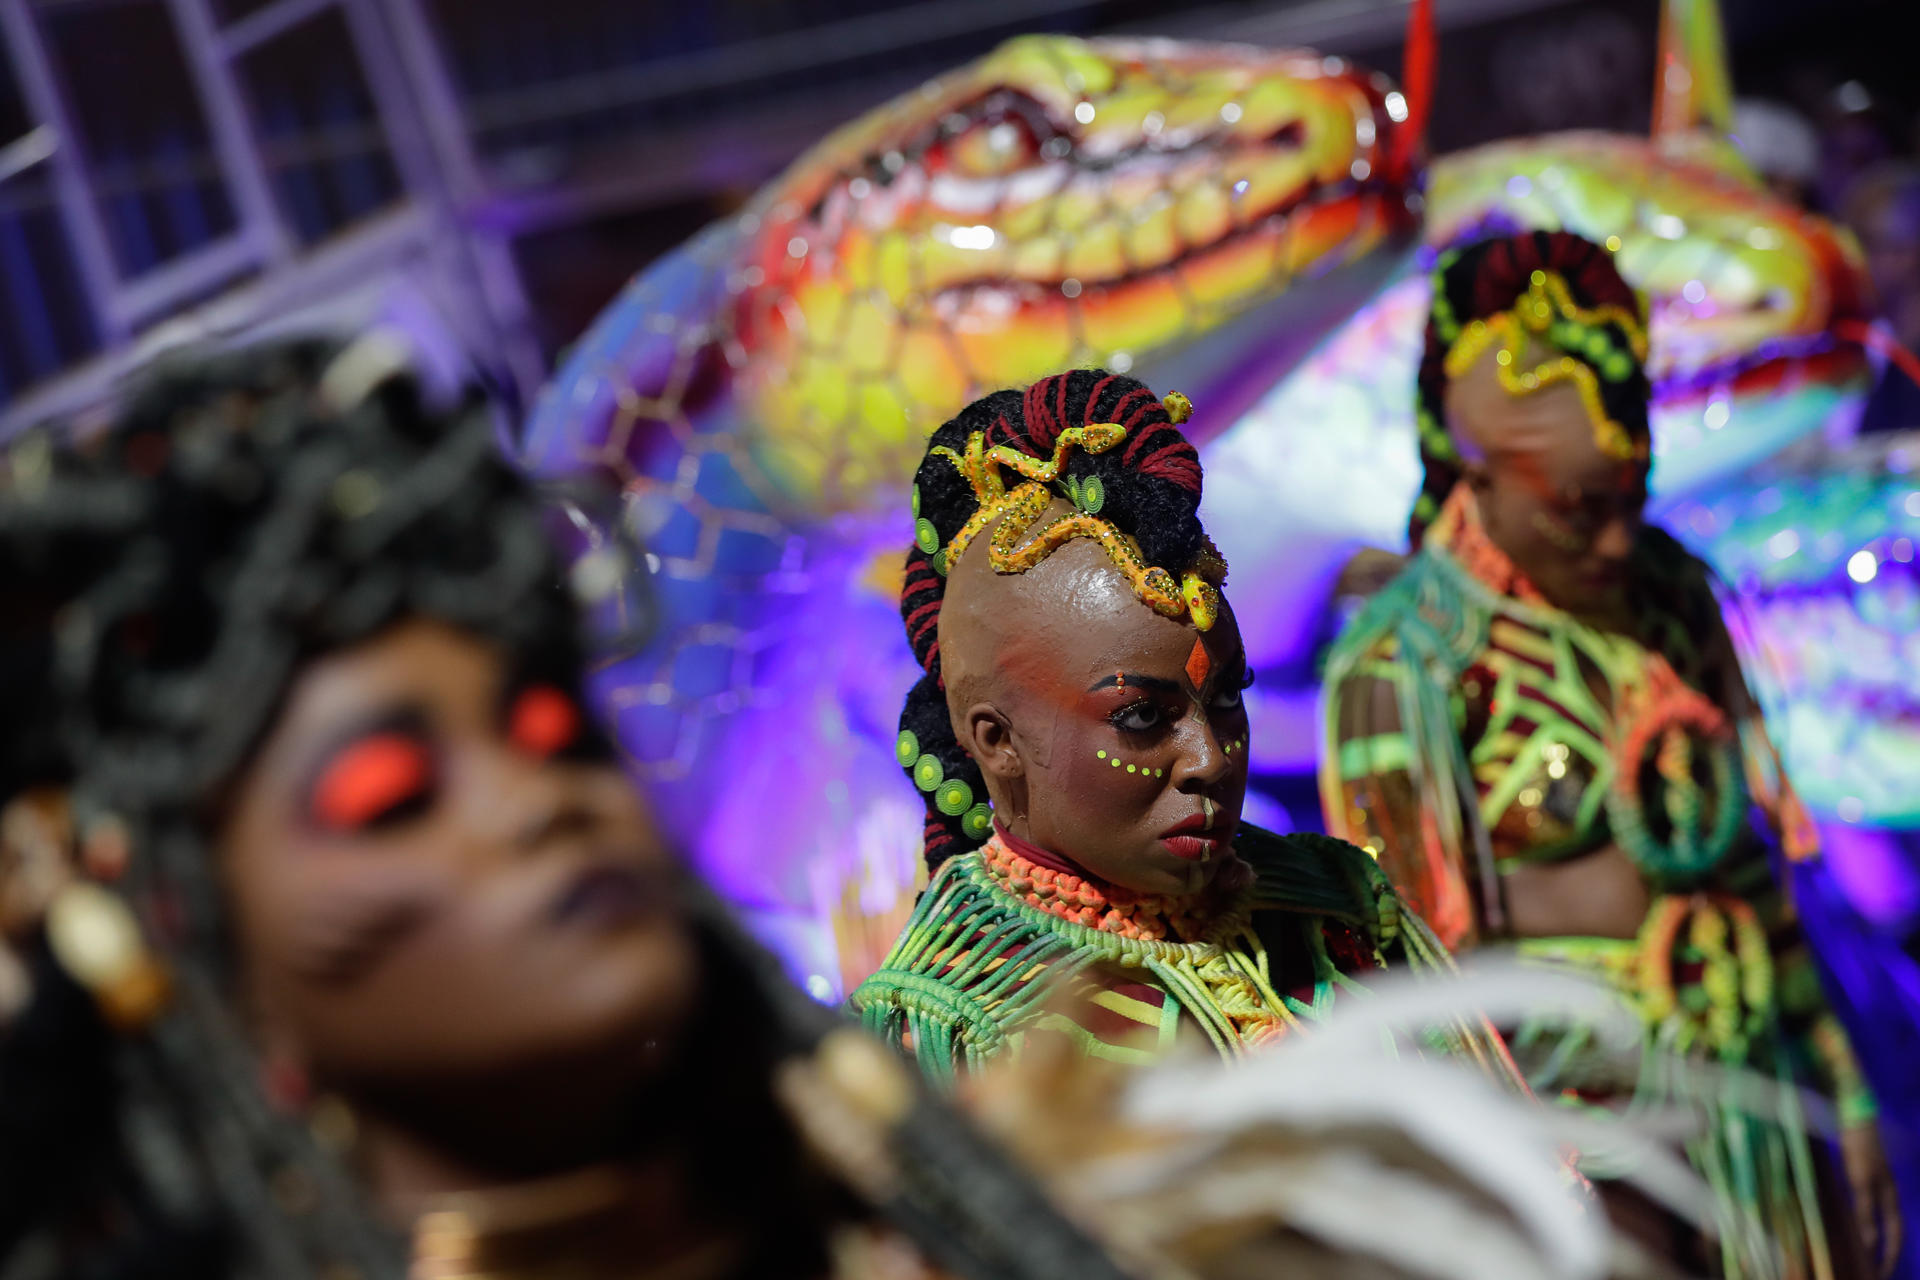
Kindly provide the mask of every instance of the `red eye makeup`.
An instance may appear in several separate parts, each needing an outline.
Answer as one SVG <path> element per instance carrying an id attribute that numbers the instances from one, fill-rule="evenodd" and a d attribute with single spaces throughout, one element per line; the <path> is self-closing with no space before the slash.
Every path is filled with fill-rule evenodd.
<path id="1" fill-rule="evenodd" d="M 542 758 L 554 756 L 576 745 L 582 737 L 583 716 L 575 701 L 555 686 L 542 684 L 527 687 L 514 699 L 507 717 L 508 733 L 514 743 L 523 750 Z"/>
<path id="2" fill-rule="evenodd" d="M 435 782 L 434 760 L 428 747 L 417 733 L 387 728 L 358 737 L 337 750 L 321 768 L 309 792 L 309 812 L 316 826 L 339 833 L 362 831 L 410 811 L 427 798 Z"/>

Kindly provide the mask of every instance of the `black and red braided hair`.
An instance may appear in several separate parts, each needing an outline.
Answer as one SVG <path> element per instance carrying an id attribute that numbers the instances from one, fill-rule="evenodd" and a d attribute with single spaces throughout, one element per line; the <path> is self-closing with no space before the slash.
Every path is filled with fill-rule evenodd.
<path id="1" fill-rule="evenodd" d="M 1197 453 L 1152 391 L 1137 379 L 1096 369 L 1071 371 L 1044 378 L 1024 390 L 997 391 L 972 402 L 932 434 L 914 480 L 915 543 L 908 555 L 900 606 L 907 637 L 924 674 L 909 693 L 901 717 L 896 759 L 925 796 L 927 815 L 925 853 L 930 867 L 983 844 L 992 830 L 985 783 L 979 767 L 954 736 L 946 699 L 938 642 L 938 624 L 946 586 L 944 549 L 980 507 L 974 489 L 951 460 L 980 432 L 988 449 L 1005 444 L 1036 458 L 1051 458 L 1059 435 L 1071 427 L 1117 422 L 1127 430 L 1123 441 L 1102 453 L 1069 450 L 1052 490 L 1135 539 L 1146 562 L 1178 577 L 1199 559 L 1208 544 L 1197 516 L 1203 479 Z"/>
<path id="2" fill-rule="evenodd" d="M 1424 533 L 1461 477 L 1461 458 L 1448 429 L 1444 405 L 1447 355 L 1467 324 L 1511 310 L 1530 289 L 1535 271 L 1550 273 L 1564 281 L 1573 304 L 1585 309 L 1619 306 L 1639 318 L 1644 332 L 1646 313 L 1643 299 L 1621 276 L 1611 251 L 1575 234 L 1561 231 L 1536 231 L 1482 240 L 1442 252 L 1433 273 L 1433 290 L 1417 384 L 1416 413 L 1424 480 L 1409 523 L 1410 544 L 1417 550 Z M 1649 381 L 1628 334 L 1616 323 L 1593 326 L 1559 325 L 1538 336 L 1551 347 L 1590 366 L 1596 372 L 1604 411 L 1637 444 L 1649 441 Z"/>

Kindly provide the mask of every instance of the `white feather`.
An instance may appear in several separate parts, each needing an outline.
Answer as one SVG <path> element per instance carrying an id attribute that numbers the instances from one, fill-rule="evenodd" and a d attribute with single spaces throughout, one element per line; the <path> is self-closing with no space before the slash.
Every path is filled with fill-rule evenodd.
<path id="1" fill-rule="evenodd" d="M 1453 978 L 1388 976 L 1326 1021 L 1240 1063 L 1169 1061 L 1130 1077 L 1119 1106 L 1127 1128 L 1163 1136 L 1159 1144 L 1088 1158 L 1067 1175 L 1070 1199 L 1090 1206 L 1104 1204 L 1129 1240 L 1168 1249 L 1172 1238 L 1219 1225 L 1262 1223 L 1313 1238 L 1339 1253 L 1372 1259 L 1398 1274 L 1442 1280 L 1508 1276 L 1518 1280 L 1602 1280 L 1621 1254 L 1599 1207 L 1577 1188 L 1565 1165 L 1569 1151 L 1600 1151 L 1628 1167 L 1628 1181 L 1687 1220 L 1710 1229 L 1712 1194 L 1665 1139 L 1698 1126 L 1682 1109 L 1611 1120 L 1525 1098 L 1457 1061 L 1402 1050 L 1431 1028 L 1566 1021 L 1595 1032 L 1594 1051 L 1631 1081 L 1645 1044 L 1639 1022 L 1612 991 L 1591 981 L 1498 957 L 1484 957 Z M 1756 1105 L 1779 1106 L 1778 1089 L 1748 1081 L 1743 1096 Z M 1717 1090 L 1730 1081 L 1717 1073 L 1695 1079 Z"/>

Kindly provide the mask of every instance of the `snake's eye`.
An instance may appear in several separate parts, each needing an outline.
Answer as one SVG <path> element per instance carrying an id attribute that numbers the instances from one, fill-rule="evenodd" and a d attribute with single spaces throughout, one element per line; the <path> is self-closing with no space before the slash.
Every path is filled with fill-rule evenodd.
<path id="1" fill-rule="evenodd" d="M 960 177 L 979 178 L 1001 177 L 1029 167 L 1041 157 L 1043 140 L 1035 126 L 1025 115 L 1015 109 L 993 113 L 966 126 L 936 145 L 936 159 L 943 162 L 947 170 Z"/>

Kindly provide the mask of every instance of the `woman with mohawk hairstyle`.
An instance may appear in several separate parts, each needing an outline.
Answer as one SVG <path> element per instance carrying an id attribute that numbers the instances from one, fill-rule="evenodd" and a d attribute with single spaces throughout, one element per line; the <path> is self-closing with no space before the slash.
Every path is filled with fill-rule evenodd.
<path id="1" fill-rule="evenodd" d="M 885 962 L 851 997 L 869 1028 L 911 1050 L 930 1077 L 944 1082 L 1047 1033 L 1065 1035 L 1092 1057 L 1143 1063 L 1189 1038 L 1231 1058 L 1324 1016 L 1340 990 L 1379 966 L 1445 967 L 1445 953 L 1360 849 L 1318 836 L 1277 836 L 1240 823 L 1247 782 L 1246 653 L 1223 589 L 1228 568 L 1197 520 L 1202 478 L 1197 452 L 1176 427 L 1192 409 L 1176 392 L 1162 402 L 1140 381 L 1099 370 L 1075 370 L 977 400 L 933 434 L 914 485 L 915 546 L 908 555 L 901 609 L 909 641 L 924 670 L 901 715 L 897 760 L 925 797 L 930 886 Z M 1462 1023 L 1448 1038 L 1502 1070 L 1505 1051 L 1488 1032 Z"/>

